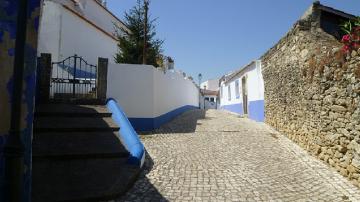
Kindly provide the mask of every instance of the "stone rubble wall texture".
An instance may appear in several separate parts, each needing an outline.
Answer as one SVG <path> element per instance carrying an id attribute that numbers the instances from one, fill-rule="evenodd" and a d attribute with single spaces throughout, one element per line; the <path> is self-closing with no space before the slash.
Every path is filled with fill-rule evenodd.
<path id="1" fill-rule="evenodd" d="M 286 135 L 296 143 L 333 167 L 344 176 L 349 178 L 358 187 L 360 183 L 360 50 L 345 54 L 340 50 L 342 46 L 334 37 L 324 32 L 319 27 L 319 19 L 314 15 L 295 24 L 292 30 L 262 57 L 265 88 L 265 114 L 267 123 Z"/>
<path id="2" fill-rule="evenodd" d="M 5 169 L 4 148 L 9 135 L 11 112 L 12 94 L 12 90 L 14 83 L 13 67 L 14 63 L 16 32 L 17 23 L 16 23 L 19 6 L 19 1 L 15 0 L 0 0 L 0 116 L 0 197 L 0 201 L 4 201 L 4 185 Z M 24 183 L 22 201 L 30 201 L 31 195 L 31 152 L 32 130 L 35 91 L 36 73 L 36 60 L 38 32 L 39 19 L 40 15 L 40 0 L 28 0 L 27 32 L 25 48 L 25 64 L 23 82 L 23 94 L 21 119 L 22 139 L 25 147 L 24 168 Z"/>

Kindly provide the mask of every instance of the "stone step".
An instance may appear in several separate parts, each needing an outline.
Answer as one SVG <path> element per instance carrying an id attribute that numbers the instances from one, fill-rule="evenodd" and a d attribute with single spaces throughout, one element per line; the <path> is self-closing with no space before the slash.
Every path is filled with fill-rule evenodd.
<path id="1" fill-rule="evenodd" d="M 46 116 L 55 116 L 60 117 L 58 116 L 71 117 L 111 117 L 111 113 L 108 111 L 106 106 L 102 105 L 83 105 L 61 104 L 42 104 L 36 108 L 35 116 L 37 117 Z"/>
<path id="2" fill-rule="evenodd" d="M 109 117 L 35 117 L 34 129 L 35 133 L 46 132 L 83 132 L 108 131 L 112 131 L 114 132 L 120 129 L 118 125 Z"/>
<path id="3" fill-rule="evenodd" d="M 118 132 L 89 132 L 85 133 L 70 132 L 66 133 L 39 133 L 34 135 L 33 146 L 33 158 L 55 158 L 59 159 L 76 158 L 101 158 L 124 157 L 128 157 L 129 153 L 120 141 Z"/>
<path id="4" fill-rule="evenodd" d="M 125 192 L 135 180 L 140 170 L 139 169 L 125 164 L 124 159 L 118 158 L 106 158 L 104 159 L 87 159 L 65 160 L 51 160 L 47 161 L 34 159 L 33 164 L 32 198 L 32 201 L 38 202 L 39 201 L 99 201 L 110 200 L 125 193 Z"/>
<path id="5" fill-rule="evenodd" d="M 53 99 L 50 99 L 48 102 L 52 104 L 67 104 L 80 105 L 78 104 L 87 105 L 105 105 L 106 103 L 105 101 L 100 99 L 82 98 L 71 98 L 72 96 L 71 94 L 70 97 L 65 98 L 63 97 L 57 97 Z M 62 95 L 65 96 L 67 95 Z"/>

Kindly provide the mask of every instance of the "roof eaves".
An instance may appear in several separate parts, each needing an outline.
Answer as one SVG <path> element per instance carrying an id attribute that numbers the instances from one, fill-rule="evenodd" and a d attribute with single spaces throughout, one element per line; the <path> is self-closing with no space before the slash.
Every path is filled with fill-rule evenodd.
<path id="1" fill-rule="evenodd" d="M 246 65 L 242 67 L 241 68 L 230 75 L 224 80 L 226 80 L 225 83 L 227 83 L 233 79 L 235 77 L 240 74 L 244 71 L 249 67 L 255 63 L 256 63 L 256 60 L 254 60 L 252 61 Z"/>
<path id="2" fill-rule="evenodd" d="M 333 8 L 331 7 L 325 6 L 321 4 L 318 4 L 317 7 L 319 10 L 324 11 L 335 14 L 336 15 L 341 16 L 345 18 L 351 19 L 355 19 L 358 18 L 354 15 L 347 13 L 344 12 Z"/>
<path id="3" fill-rule="evenodd" d="M 94 1 L 106 11 L 111 15 L 121 24 L 128 30 L 126 31 L 130 31 L 126 24 L 121 20 L 114 14 L 108 9 L 106 7 L 96 0 L 92 0 Z"/>

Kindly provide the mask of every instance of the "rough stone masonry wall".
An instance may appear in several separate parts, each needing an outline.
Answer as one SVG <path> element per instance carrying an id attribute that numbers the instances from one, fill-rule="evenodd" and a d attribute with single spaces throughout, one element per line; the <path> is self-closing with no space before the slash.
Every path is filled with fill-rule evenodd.
<path id="1" fill-rule="evenodd" d="M 314 22 L 308 23 L 304 21 L 296 24 L 292 30 L 273 48 L 262 57 L 265 86 L 265 105 L 266 123 L 274 127 L 304 148 L 339 171 L 342 175 L 346 176 L 355 184 L 359 186 L 360 182 L 360 51 L 354 51 L 349 55 L 342 54 L 341 45 L 336 39 L 322 31 Z"/>

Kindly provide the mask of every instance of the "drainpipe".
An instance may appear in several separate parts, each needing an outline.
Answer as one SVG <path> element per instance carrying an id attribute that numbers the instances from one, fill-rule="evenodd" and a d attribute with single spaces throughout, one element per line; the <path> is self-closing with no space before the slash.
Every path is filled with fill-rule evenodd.
<path id="1" fill-rule="evenodd" d="M 23 82 L 25 49 L 26 35 L 27 14 L 28 0 L 18 0 L 18 8 L 16 33 L 15 52 L 13 72 L 13 87 L 11 109 L 11 120 L 8 140 L 4 148 L 5 166 L 5 201 L 21 201 L 23 194 L 24 156 L 25 148 L 21 138 L 21 106 L 23 91 Z"/>

